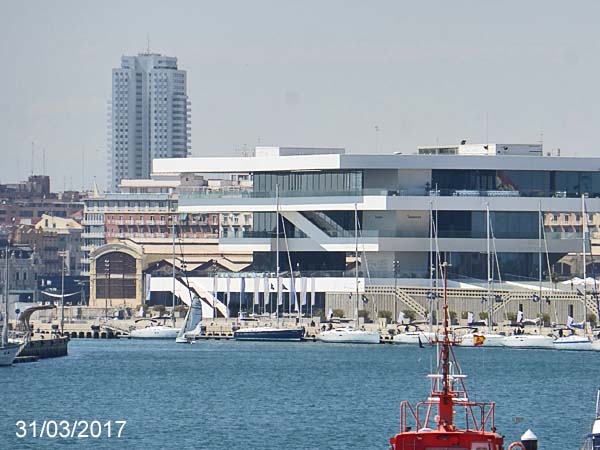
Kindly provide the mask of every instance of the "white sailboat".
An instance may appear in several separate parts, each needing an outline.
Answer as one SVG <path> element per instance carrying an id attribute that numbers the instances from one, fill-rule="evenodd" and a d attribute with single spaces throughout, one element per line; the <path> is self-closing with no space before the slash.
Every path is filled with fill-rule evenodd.
<path id="1" fill-rule="evenodd" d="M 394 335 L 392 339 L 392 343 L 406 345 L 417 345 L 421 346 L 425 344 L 430 344 L 437 340 L 437 335 L 433 330 L 433 320 L 434 316 L 433 311 L 434 302 L 436 295 L 434 292 L 434 271 L 437 275 L 438 250 L 437 241 L 437 231 L 434 226 L 433 204 L 430 199 L 429 206 L 429 252 L 430 256 L 429 273 L 429 285 L 430 291 L 428 295 L 430 302 L 430 318 L 428 331 L 420 329 L 416 323 L 412 323 L 406 326 L 404 331 Z M 397 321 L 402 325 L 404 313 L 401 314 Z M 434 253 L 434 239 L 436 244 Z M 413 326 L 413 330 L 409 329 Z"/>
<path id="2" fill-rule="evenodd" d="M 516 334 L 505 337 L 502 341 L 502 345 L 506 347 L 516 348 L 539 349 L 550 349 L 554 348 L 554 344 L 555 337 L 541 334 L 542 326 L 542 240 L 543 224 L 541 210 L 541 201 L 538 206 L 538 267 L 539 289 L 538 301 L 539 303 L 539 319 L 540 323 L 538 329 L 538 334 L 524 333 L 526 334 Z"/>
<path id="3" fill-rule="evenodd" d="M 380 344 L 380 333 L 377 331 L 370 331 L 359 329 L 359 317 L 358 313 L 359 309 L 358 269 L 358 218 L 357 205 L 355 202 L 355 289 L 355 323 L 356 327 L 348 326 L 322 331 L 316 335 L 316 340 L 327 343 L 341 343 L 364 344 Z"/>
<path id="4" fill-rule="evenodd" d="M 176 338 L 176 343 L 188 343 L 197 338 L 201 334 L 202 312 L 202 307 L 200 298 L 195 295 L 192 299 L 191 304 L 186 316 L 184 325 L 179 332 Z"/>
<path id="5" fill-rule="evenodd" d="M 8 255 L 9 253 L 8 240 L 5 249 L 5 260 L 6 266 L 4 292 L 4 311 L 2 325 L 2 333 L 0 345 L 0 366 L 8 366 L 12 364 L 21 348 L 21 344 L 17 343 L 9 343 L 8 337 L 9 317 L 9 309 L 8 305 L 9 301 L 8 287 L 9 281 L 9 260 Z"/>
<path id="6" fill-rule="evenodd" d="M 176 339 L 181 329 L 175 327 L 175 310 L 175 295 L 176 282 L 175 249 L 175 216 L 173 213 L 172 220 L 172 301 L 172 314 L 171 318 L 173 326 L 164 324 L 160 325 L 151 325 L 144 328 L 131 330 L 130 337 L 136 339 Z"/>
<path id="7" fill-rule="evenodd" d="M 562 336 L 556 339 L 553 343 L 555 349 L 562 350 L 587 351 L 595 350 L 592 346 L 592 341 L 587 334 L 587 286 L 584 282 L 583 291 L 583 335 L 577 335 L 571 327 L 572 323 L 568 323 L 569 328 L 571 328 L 573 334 L 566 336 Z M 585 238 L 586 232 L 586 222 L 585 199 L 583 193 L 581 197 L 582 205 L 582 248 L 583 270 L 583 279 L 586 280 L 586 242 Z M 572 317 L 569 321 L 572 322 Z"/>
<path id="8" fill-rule="evenodd" d="M 400 333 L 394 335 L 391 341 L 395 344 L 422 345 L 425 344 L 429 344 L 433 342 L 437 339 L 437 335 L 435 332 L 422 330 L 415 326 L 415 329 L 411 331 L 410 330 Z"/>
<path id="9" fill-rule="evenodd" d="M 234 339 L 240 341 L 270 341 L 281 342 L 298 341 L 302 340 L 304 333 L 303 328 L 288 328 L 279 326 L 279 301 L 281 296 L 280 259 L 279 239 L 280 231 L 279 189 L 279 185 L 276 185 L 276 265 L 277 300 L 275 305 L 276 309 L 277 326 L 260 326 L 241 328 L 234 332 Z M 286 238 L 286 250 L 288 254 L 288 260 L 290 271 L 292 271 L 292 267 Z M 296 291 L 290 285 L 290 293 Z M 290 283 L 294 283 L 294 279 L 292 275 Z M 284 234 L 285 232 L 285 224 L 284 226 Z"/>
<path id="10" fill-rule="evenodd" d="M 581 448 L 581 450 L 596 450 L 600 448 L 600 390 L 597 391 L 596 408 L 596 412 L 594 421 L 591 429 L 591 433 L 586 436 L 584 443 Z"/>
<path id="11" fill-rule="evenodd" d="M 492 315 L 493 311 L 493 302 L 491 294 L 491 284 L 493 275 L 491 271 L 490 229 L 490 216 L 489 205 L 486 205 L 486 240 L 487 250 L 486 254 L 487 266 L 487 298 L 488 312 L 487 325 L 488 331 L 484 332 L 475 331 L 470 331 L 462 337 L 457 345 L 464 347 L 477 347 L 481 346 L 490 347 L 501 347 L 505 335 L 493 332 L 493 319 Z"/>

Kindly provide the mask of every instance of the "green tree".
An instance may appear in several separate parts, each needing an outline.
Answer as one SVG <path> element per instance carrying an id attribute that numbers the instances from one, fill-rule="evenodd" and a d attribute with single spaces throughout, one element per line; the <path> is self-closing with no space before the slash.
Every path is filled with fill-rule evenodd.
<path id="1" fill-rule="evenodd" d="M 378 313 L 378 317 L 380 318 L 384 318 L 388 320 L 392 320 L 393 316 L 392 312 L 387 310 L 380 310 Z"/>
<path id="2" fill-rule="evenodd" d="M 334 317 L 343 318 L 344 316 L 344 310 L 342 309 L 333 309 L 333 315 Z"/>

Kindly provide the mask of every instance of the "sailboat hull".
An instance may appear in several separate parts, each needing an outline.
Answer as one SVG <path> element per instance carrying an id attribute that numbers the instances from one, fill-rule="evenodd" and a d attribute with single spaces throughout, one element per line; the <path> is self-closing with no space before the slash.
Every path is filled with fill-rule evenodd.
<path id="1" fill-rule="evenodd" d="M 433 332 L 407 332 L 394 335 L 393 340 L 393 344 L 401 344 L 418 345 L 419 343 L 424 344 L 428 344 L 436 339 L 436 334 Z"/>
<path id="2" fill-rule="evenodd" d="M 530 335 L 524 334 L 522 335 L 518 335 L 508 336 L 503 339 L 502 344 L 503 346 L 513 348 L 538 349 L 554 349 L 554 338 L 550 336 L 538 335 Z"/>
<path id="3" fill-rule="evenodd" d="M 479 346 L 492 347 L 502 347 L 505 336 L 503 335 L 492 333 L 476 333 L 480 336 L 482 336 L 485 338 L 483 343 Z M 457 345 L 463 347 L 475 347 L 475 341 L 474 334 L 466 334 L 460 341 Z"/>
<path id="4" fill-rule="evenodd" d="M 234 332 L 234 339 L 240 341 L 301 341 L 303 337 L 304 332 L 302 328 L 296 329 L 261 327 L 256 327 L 252 328 L 247 328 L 238 330 Z"/>
<path id="5" fill-rule="evenodd" d="M 585 351 L 592 351 L 593 349 L 592 342 L 586 337 L 579 336 L 575 335 L 570 335 L 572 336 L 560 337 L 553 342 L 554 348 L 560 350 Z"/>
<path id="6" fill-rule="evenodd" d="M 179 328 L 170 327 L 160 325 L 162 326 L 151 326 L 144 328 L 140 329 L 132 330 L 129 337 L 136 339 L 176 339 L 180 330 Z"/>
<path id="7" fill-rule="evenodd" d="M 0 366 L 11 366 L 14 361 L 21 347 L 21 344 L 10 344 L 5 347 L 0 347 Z"/>
<path id="8" fill-rule="evenodd" d="M 379 332 L 371 332 L 363 330 L 341 328 L 339 329 L 335 329 L 319 332 L 316 337 L 316 340 L 327 343 L 339 343 L 362 344 L 380 344 L 380 336 Z"/>

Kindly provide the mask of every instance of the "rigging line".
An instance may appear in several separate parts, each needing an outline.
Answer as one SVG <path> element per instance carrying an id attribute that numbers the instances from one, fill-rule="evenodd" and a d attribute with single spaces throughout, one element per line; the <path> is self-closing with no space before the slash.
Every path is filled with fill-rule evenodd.
<path id="1" fill-rule="evenodd" d="M 548 269 L 548 273 L 551 273 L 551 269 L 549 255 L 547 242 L 546 238 L 546 234 L 545 227 L 542 227 L 542 234 L 544 243 L 546 258 L 547 265 Z M 555 302 L 552 303 L 554 314 L 554 322 L 558 324 L 558 316 Z"/>
<path id="2" fill-rule="evenodd" d="M 492 221 L 490 221 L 490 232 L 492 240 L 492 243 L 494 255 L 494 259 L 496 263 L 496 268 L 497 270 L 499 283 L 502 283 L 502 279 L 499 261 L 498 254 L 496 246 L 495 236 Z M 505 304 L 504 306 L 504 319 L 508 321 L 508 312 Z M 495 300 L 495 296 L 494 294 L 494 298 Z"/>
<path id="3" fill-rule="evenodd" d="M 188 293 L 190 297 L 190 307 L 191 309 L 193 298 L 192 292 L 191 290 L 189 280 L 187 268 L 187 264 L 185 261 L 183 247 L 183 242 L 182 233 L 179 225 L 176 224 L 175 227 L 179 228 L 179 235 L 178 239 L 179 243 L 181 258 L 183 270 L 186 280 L 186 286 L 188 290 Z M 175 264 L 175 261 L 172 262 Z"/>
<path id="4" fill-rule="evenodd" d="M 371 282 L 371 278 L 369 269 L 368 264 L 368 260 L 366 256 L 366 253 L 364 243 L 364 239 L 363 241 L 362 250 L 361 254 L 362 253 L 365 265 L 365 269 L 369 283 L 370 284 Z M 359 232 L 359 236 L 360 236 L 362 240 L 364 238 L 360 221 L 357 221 L 357 227 Z M 358 264 L 358 261 L 356 261 L 355 264 Z"/>
<path id="5" fill-rule="evenodd" d="M 588 227 L 588 232 L 587 241 L 589 249 L 590 256 L 590 260 L 592 267 L 592 276 L 594 280 L 594 289 L 593 294 L 596 300 L 596 304 L 597 312 L 600 313 L 600 306 L 599 302 L 597 284 L 593 253 L 591 237 L 591 233 L 589 230 L 589 224 Z M 584 279 L 584 287 L 587 285 Z M 587 214 L 587 211 L 584 213 Z"/>
<path id="6" fill-rule="evenodd" d="M 288 293 L 288 299 L 290 312 L 291 310 L 291 295 L 293 291 L 294 297 L 294 306 L 296 309 L 296 294 L 295 283 L 294 272 L 292 266 L 287 236 L 285 223 L 282 217 L 282 225 L 287 256 L 289 268 L 291 284 L 290 289 Z"/>
<path id="7" fill-rule="evenodd" d="M 496 262 L 496 266 L 498 274 L 498 279 L 500 283 L 502 283 L 502 279 L 501 274 L 500 267 L 496 245 L 495 236 L 492 222 L 490 220 L 490 230 L 492 239 L 492 243 L 494 254 L 494 258 Z"/>

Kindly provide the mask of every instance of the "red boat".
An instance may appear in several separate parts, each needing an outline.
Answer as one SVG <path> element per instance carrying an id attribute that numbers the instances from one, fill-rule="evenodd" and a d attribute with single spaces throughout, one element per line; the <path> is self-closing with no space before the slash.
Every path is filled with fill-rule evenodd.
<path id="1" fill-rule="evenodd" d="M 414 408 L 409 401 L 402 401 L 400 405 L 400 433 L 390 438 L 391 450 L 504 450 L 504 437 L 497 433 L 494 422 L 494 414 L 495 402 L 475 402 L 469 400 L 464 382 L 465 376 L 461 372 L 452 347 L 458 342 L 450 338 L 448 323 L 448 309 L 446 295 L 446 267 L 444 263 L 444 330 L 442 338 L 433 342 L 439 346 L 439 352 L 436 373 L 428 376 L 432 381 L 431 393 L 427 400 L 417 403 Z M 510 444 L 509 449 L 524 448 L 521 442 Z M 455 422 L 460 420 L 460 426 Z"/>

